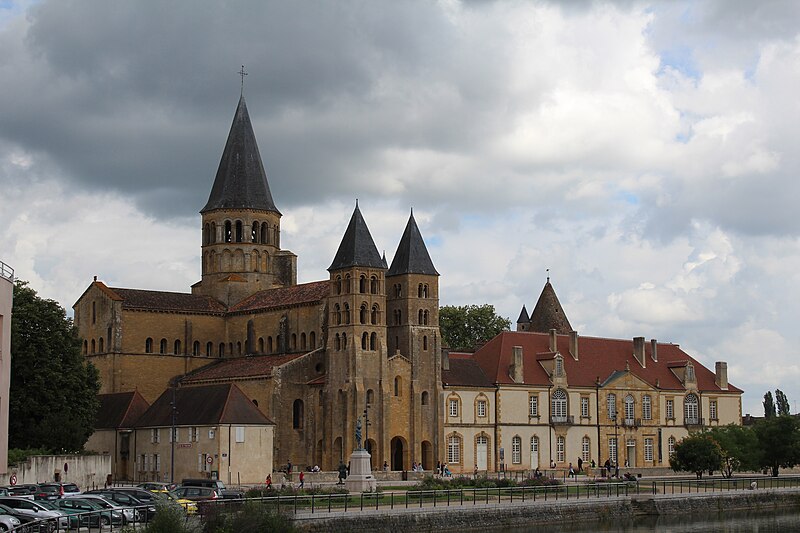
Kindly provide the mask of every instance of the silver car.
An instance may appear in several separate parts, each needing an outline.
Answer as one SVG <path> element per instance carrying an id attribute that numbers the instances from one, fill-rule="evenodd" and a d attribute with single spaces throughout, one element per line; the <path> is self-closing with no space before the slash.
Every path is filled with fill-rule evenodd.
<path id="1" fill-rule="evenodd" d="M 14 515 L 13 510 L 5 506 L 0 505 L 0 531 L 10 531 L 14 529 L 21 525 L 21 521 Z"/>
<path id="2" fill-rule="evenodd" d="M 69 524 L 66 514 L 56 509 L 52 505 L 47 502 L 41 501 L 33 501 L 25 498 L 17 497 L 0 497 L 0 504 L 10 508 L 18 515 L 33 520 L 51 520 L 54 524 L 57 520 L 59 528 L 67 528 Z"/>
<path id="3" fill-rule="evenodd" d="M 96 494 L 77 494 L 70 496 L 64 496 L 67 498 L 77 498 L 95 501 L 100 504 L 106 509 L 121 512 L 124 518 L 124 523 L 127 524 L 140 521 L 141 517 L 141 513 L 137 510 L 133 508 L 123 506 L 113 501 Z"/>

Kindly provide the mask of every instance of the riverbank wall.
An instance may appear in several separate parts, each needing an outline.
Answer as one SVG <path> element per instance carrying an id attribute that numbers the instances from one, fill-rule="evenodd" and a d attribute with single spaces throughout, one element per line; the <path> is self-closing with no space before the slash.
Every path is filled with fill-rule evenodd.
<path id="1" fill-rule="evenodd" d="M 489 529 L 518 528 L 532 525 L 569 522 L 590 523 L 605 521 L 626 520 L 645 515 L 655 516 L 680 514 L 706 516 L 728 511 L 761 510 L 792 508 L 800 509 L 800 489 L 777 489 L 723 493 L 671 495 L 641 495 L 615 498 L 486 504 L 445 507 L 431 507 L 388 510 L 369 510 L 301 516 L 295 517 L 295 525 L 302 531 L 316 533 L 320 532 L 347 533 L 384 531 L 391 532 L 418 532 L 477 531 Z"/>

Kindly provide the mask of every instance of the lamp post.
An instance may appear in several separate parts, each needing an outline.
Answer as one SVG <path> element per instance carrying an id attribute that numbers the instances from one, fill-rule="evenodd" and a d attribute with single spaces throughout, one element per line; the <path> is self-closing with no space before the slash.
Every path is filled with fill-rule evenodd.
<path id="1" fill-rule="evenodd" d="M 370 404 L 366 404 L 365 408 L 363 412 L 364 418 L 364 433 L 365 431 L 364 448 L 371 454 L 371 449 L 368 449 L 369 445 L 368 433 L 368 429 L 371 424 L 369 420 L 368 414 L 368 410 L 369 410 L 371 406 Z"/>
<path id="2" fill-rule="evenodd" d="M 172 388 L 172 401 L 170 402 L 171 412 L 171 427 L 170 431 L 171 455 L 170 483 L 174 483 L 175 475 L 174 477 L 175 457 L 175 432 L 177 412 L 176 397 L 176 390 L 177 384 L 175 383 Z"/>

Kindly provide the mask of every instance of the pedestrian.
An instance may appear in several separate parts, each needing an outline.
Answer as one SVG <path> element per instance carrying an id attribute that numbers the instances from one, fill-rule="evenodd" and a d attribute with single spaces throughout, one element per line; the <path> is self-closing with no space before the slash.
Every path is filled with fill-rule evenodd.
<path id="1" fill-rule="evenodd" d="M 265 481 L 266 487 L 267 490 L 271 490 L 272 486 L 272 483 L 271 474 L 268 474 Z"/>
<path id="2" fill-rule="evenodd" d="M 290 475 L 291 475 L 292 471 L 292 464 L 290 460 L 289 460 L 287 464 L 287 474 Z"/>
<path id="3" fill-rule="evenodd" d="M 441 461 L 437 461 L 436 470 L 436 474 L 437 476 L 441 475 Z"/>
<path id="4" fill-rule="evenodd" d="M 593 458 L 591 461 L 591 467 L 593 470 L 596 466 L 595 460 Z"/>
<path id="5" fill-rule="evenodd" d="M 301 470 L 299 473 L 299 480 L 300 484 L 299 485 L 299 489 L 303 489 L 304 487 L 304 472 Z"/>
<path id="6" fill-rule="evenodd" d="M 551 469 L 555 469 L 556 468 L 556 464 L 554 460 L 551 459 L 550 463 L 550 467 Z"/>
<path id="7" fill-rule="evenodd" d="M 607 459 L 604 464 L 604 469 L 606 472 L 608 477 L 610 477 L 611 473 L 611 464 L 610 459 Z"/>
<path id="8" fill-rule="evenodd" d="M 618 480 L 619 478 L 619 469 L 620 471 L 619 464 L 617 463 L 615 463 L 615 476 Z"/>
<path id="9" fill-rule="evenodd" d="M 574 468 L 572 463 L 570 461 L 568 469 L 568 477 L 572 478 L 573 476 L 574 478 L 575 474 Z"/>
<path id="10" fill-rule="evenodd" d="M 474 469 L 474 478 L 477 479 L 479 470 L 477 464 Z"/>
<path id="11" fill-rule="evenodd" d="M 388 472 L 389 468 L 388 462 L 386 461 L 384 461 L 383 466 L 383 470 L 384 472 Z"/>
<path id="12" fill-rule="evenodd" d="M 340 485 L 344 483 L 344 479 L 346 478 L 347 474 L 347 468 L 341 460 L 338 467 L 338 484 Z"/>
<path id="13" fill-rule="evenodd" d="M 577 462 L 578 466 L 578 472 L 581 473 L 583 472 L 583 461 L 581 457 L 579 457 Z"/>

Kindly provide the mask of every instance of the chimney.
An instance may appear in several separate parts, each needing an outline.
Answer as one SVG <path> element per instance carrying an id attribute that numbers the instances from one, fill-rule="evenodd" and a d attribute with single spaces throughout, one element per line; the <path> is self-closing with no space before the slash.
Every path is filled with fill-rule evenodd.
<path id="1" fill-rule="evenodd" d="M 578 346 L 578 335 L 577 331 L 570 331 L 570 344 L 569 349 L 571 354 L 575 361 L 578 361 L 579 357 Z"/>
<path id="2" fill-rule="evenodd" d="M 449 348 L 442 348 L 441 353 L 441 362 L 442 370 L 450 371 L 449 370 Z"/>
<path id="3" fill-rule="evenodd" d="M 657 349 L 657 340 L 655 339 L 651 339 L 651 353 L 652 359 L 654 362 L 658 362 Z"/>
<path id="4" fill-rule="evenodd" d="M 557 352 L 557 330 L 555 329 L 550 329 L 549 332 L 549 346 L 550 352 Z"/>
<path id="5" fill-rule="evenodd" d="M 723 390 L 728 390 L 727 367 L 727 362 L 715 362 L 715 383 Z"/>
<path id="6" fill-rule="evenodd" d="M 647 367 L 646 366 L 645 351 L 644 344 L 645 340 L 644 337 L 634 337 L 633 340 L 634 356 L 638 361 L 643 368 Z"/>
<path id="7" fill-rule="evenodd" d="M 513 361 L 510 370 L 510 375 L 515 383 L 524 383 L 523 370 L 523 350 L 522 346 L 513 346 Z"/>

